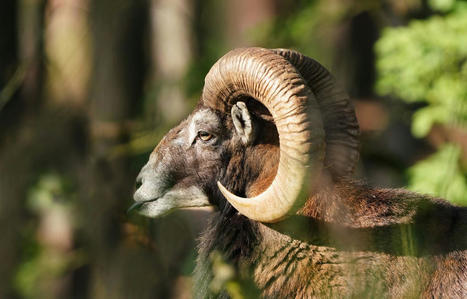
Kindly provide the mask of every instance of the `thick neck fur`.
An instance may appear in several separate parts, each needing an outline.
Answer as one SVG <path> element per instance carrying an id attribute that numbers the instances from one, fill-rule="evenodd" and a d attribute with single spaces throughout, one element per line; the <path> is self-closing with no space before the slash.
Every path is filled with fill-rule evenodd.
<path id="1" fill-rule="evenodd" d="M 275 224 L 266 225 L 282 234 L 286 234 L 296 239 L 317 245 L 329 246 L 347 250 L 363 250 L 380 251 L 392 254 L 401 254 L 418 255 L 440 253 L 467 247 L 467 240 L 463 234 L 467 229 L 467 208 L 455 207 L 440 199 L 434 199 L 401 189 L 381 189 L 369 187 L 359 182 L 340 182 L 329 185 L 311 196 L 297 215 Z M 236 252 L 247 253 L 248 250 L 239 246 L 245 245 L 249 248 L 255 242 L 259 241 L 261 237 L 256 231 L 257 227 L 265 225 L 251 220 L 237 213 L 235 209 L 227 203 L 213 220 L 211 230 L 216 231 L 216 240 L 224 238 L 233 238 L 239 247 L 234 250 L 228 246 L 227 257 L 234 257 Z M 416 247 L 409 253 L 394 240 L 400 240 L 407 229 L 417 234 L 416 239 L 411 241 Z M 383 244 L 378 243 L 380 238 L 393 239 Z M 231 236 L 225 232 L 232 232 Z"/>

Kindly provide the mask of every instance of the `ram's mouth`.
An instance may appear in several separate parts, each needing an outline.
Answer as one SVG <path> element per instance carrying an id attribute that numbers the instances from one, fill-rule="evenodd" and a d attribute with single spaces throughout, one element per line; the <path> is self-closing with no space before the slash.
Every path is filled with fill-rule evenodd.
<path id="1" fill-rule="evenodd" d="M 144 204 L 152 202 L 157 200 L 159 198 L 156 198 L 154 199 L 143 201 L 134 202 L 128 209 L 127 212 L 128 214 L 136 210 L 139 210 Z"/>
<path id="2" fill-rule="evenodd" d="M 140 201 L 141 197 L 130 206 L 127 213 L 130 213 L 135 211 L 141 215 L 153 218 L 157 218 L 173 212 L 175 210 L 189 208 L 210 206 L 211 204 L 207 196 L 202 190 L 195 186 L 191 186 L 186 188 L 173 188 L 154 197 L 155 198 Z"/>

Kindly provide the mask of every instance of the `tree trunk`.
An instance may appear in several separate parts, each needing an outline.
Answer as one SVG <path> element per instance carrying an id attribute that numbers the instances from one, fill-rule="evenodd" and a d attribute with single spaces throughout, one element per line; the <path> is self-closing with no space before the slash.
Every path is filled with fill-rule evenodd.
<path id="1" fill-rule="evenodd" d="M 84 228 L 91 275 L 89 294 L 90 298 L 150 298 L 167 296 L 167 289 L 159 272 L 160 267 L 156 253 L 146 248 L 128 246 L 122 221 L 126 217 L 125 212 L 131 201 L 134 180 L 136 176 L 135 169 L 131 169 L 129 156 L 122 155 L 114 155 L 114 147 L 127 140 L 130 119 L 141 107 L 142 94 L 147 54 L 145 47 L 148 19 L 148 1 L 105 0 L 92 2 L 90 10 L 90 23 L 93 53 L 94 58 L 89 97 L 91 108 L 90 126 L 91 130 L 91 150 L 90 157 L 82 177 L 80 206 L 82 219 L 87 219 Z"/>
<path id="2" fill-rule="evenodd" d="M 40 106 L 42 94 L 41 90 L 43 75 L 43 49 L 41 41 L 41 33 L 43 28 L 44 12 L 46 1 L 19 1 L 7 0 L 1 3 L 0 16 L 0 32 L 1 36 L 0 57 L 0 226 L 1 230 L 0 255 L 2 259 L 0 266 L 0 298 L 10 298 L 15 296 L 13 280 L 21 259 L 24 228 L 26 214 L 25 207 L 25 200 L 27 193 L 27 187 L 33 175 L 30 171 L 30 160 L 29 156 L 32 152 L 31 144 L 25 131 L 26 126 L 24 122 L 26 114 L 30 115 L 28 125 Z M 24 39 L 18 39 L 23 34 L 27 34 L 28 42 Z"/>

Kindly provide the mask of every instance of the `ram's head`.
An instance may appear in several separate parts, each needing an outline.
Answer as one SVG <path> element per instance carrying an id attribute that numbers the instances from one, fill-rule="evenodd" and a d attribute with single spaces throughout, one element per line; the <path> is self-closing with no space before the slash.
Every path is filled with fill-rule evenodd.
<path id="1" fill-rule="evenodd" d="M 313 184 L 324 171 L 336 180 L 352 172 L 358 156 L 358 126 L 353 109 L 346 94 L 335 83 L 328 71 L 317 62 L 294 51 L 256 48 L 245 48 L 231 51 L 219 60 L 207 75 L 201 100 L 190 116 L 166 135 L 152 153 L 148 162 L 143 168 L 137 179 L 138 188 L 134 195 L 135 207 L 144 215 L 156 217 L 178 208 L 214 205 L 223 208 L 226 203 L 224 198 L 242 214 L 254 220 L 265 222 L 275 222 L 295 212 L 318 186 Z"/>

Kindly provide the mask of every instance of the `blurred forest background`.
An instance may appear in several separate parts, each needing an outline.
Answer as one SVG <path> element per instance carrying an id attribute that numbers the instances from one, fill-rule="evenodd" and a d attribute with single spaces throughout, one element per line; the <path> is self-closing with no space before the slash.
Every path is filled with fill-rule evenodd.
<path id="1" fill-rule="evenodd" d="M 179 211 L 162 219 L 146 219 L 137 215 L 127 215 L 126 210 L 131 204 L 135 178 L 153 148 L 168 129 L 186 116 L 198 101 L 206 73 L 214 62 L 233 47 L 248 46 L 293 48 L 320 61 L 346 86 L 355 105 L 362 132 L 361 157 L 357 175 L 378 186 L 404 187 L 446 198 L 456 204 L 467 205 L 467 2 L 451 0 L 256 0 L 98 0 L 2 0 L 0 9 L 0 298 L 190 298 L 190 275 L 193 269 L 197 236 L 210 212 Z"/>

